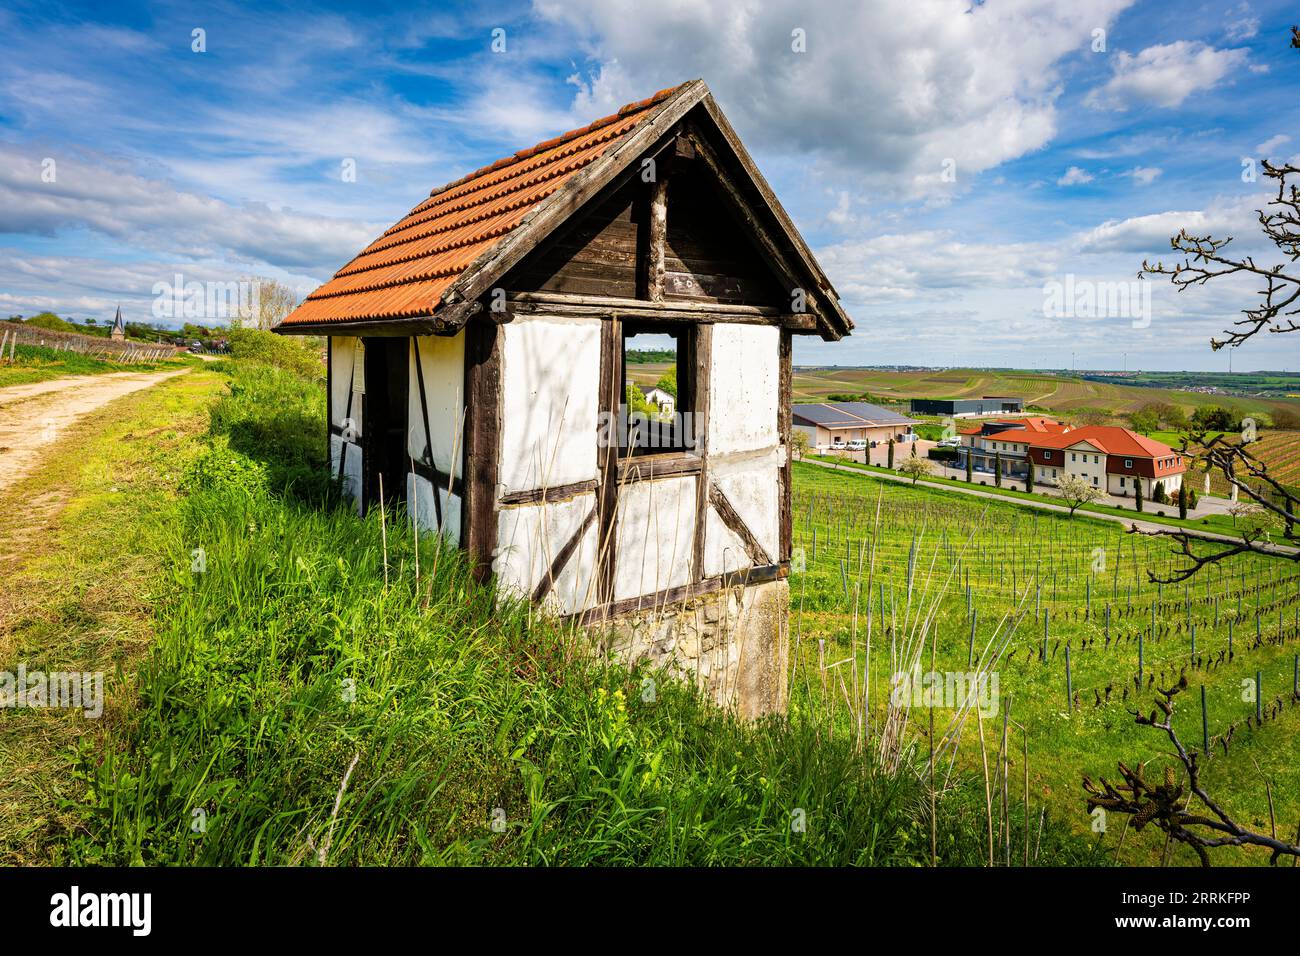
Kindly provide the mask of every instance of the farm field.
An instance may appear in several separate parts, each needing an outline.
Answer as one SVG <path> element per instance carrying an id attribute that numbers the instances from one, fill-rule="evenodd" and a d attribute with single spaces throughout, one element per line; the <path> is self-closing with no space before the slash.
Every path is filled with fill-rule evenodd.
<path id="1" fill-rule="evenodd" d="M 1293 836 L 1300 821 L 1300 770 L 1295 761 L 1300 705 L 1292 695 L 1300 633 L 1300 568 L 1285 560 L 1246 556 L 1203 571 L 1186 584 L 1152 584 L 1146 571 L 1167 574 L 1173 567 L 1169 544 L 1104 523 L 1037 512 L 795 463 L 794 544 L 805 568 L 791 574 L 792 688 L 800 705 L 830 707 L 836 732 L 878 749 L 898 737 L 925 751 L 930 711 L 915 691 L 891 706 L 894 675 L 910 671 L 997 676 L 996 712 L 958 716 L 958 709 L 934 708 L 938 767 L 981 771 L 980 723 L 996 794 L 1004 715 L 1008 720 L 1010 842 L 1013 864 L 1024 853 L 1025 819 L 1056 818 L 1107 847 L 1124 864 L 1159 864 L 1165 852 L 1163 833 L 1131 831 L 1120 816 L 1097 836 L 1085 807 L 1081 776 L 1117 778 L 1116 763 L 1150 761 L 1148 777 L 1175 763 L 1163 733 L 1136 724 L 1129 709 L 1153 710 L 1156 688 L 1173 686 L 1185 674 L 1190 687 L 1177 697 L 1174 725 L 1188 749 L 1202 750 L 1200 694 L 1204 686 L 1211 758 L 1203 769 L 1203 785 L 1243 824 L 1268 833 L 1270 785 L 1277 831 Z M 1220 865 L 1267 863 L 1267 853 L 1226 849 L 1211 857 Z M 1002 858 L 1008 834 L 994 798 L 995 857 Z M 1193 850 L 1176 844 L 1170 851 L 1170 864 L 1197 865 Z M 1255 724 L 1256 705 L 1242 697 L 1260 675 L 1262 723 Z M 1028 814 L 1026 804 L 1024 747 L 1028 747 Z"/>
<path id="2" fill-rule="evenodd" d="M 1282 484 L 1294 487 L 1300 486 L 1300 431 L 1260 429 L 1257 439 L 1249 445 L 1250 452 L 1267 466 L 1270 475 L 1275 476 Z M 1160 431 L 1151 433 L 1150 437 L 1167 444 L 1175 450 L 1182 449 L 1186 436 L 1176 432 Z M 1229 493 L 1229 487 L 1225 478 L 1217 469 L 1210 473 L 1210 494 L 1226 497 Z M 1204 489 L 1205 472 L 1199 469 L 1192 472 L 1188 480 L 1199 493 Z M 1186 450 L 1193 456 L 1202 451 L 1198 443 L 1189 443 Z M 1210 432 L 1206 434 L 1208 441 L 1222 433 Z M 1236 436 L 1230 436 L 1230 440 L 1237 441 Z"/>
<path id="3" fill-rule="evenodd" d="M 1093 408 L 1115 415 L 1136 410 L 1149 403 L 1164 402 L 1179 405 L 1190 411 L 1205 405 L 1221 405 L 1243 414 L 1263 414 L 1282 408 L 1300 412 L 1300 398 L 1257 398 L 1111 383 L 1029 371 L 957 369 L 909 371 L 843 368 L 795 368 L 792 386 L 794 401 L 821 401 L 831 394 L 868 392 L 882 398 L 896 397 L 900 402 L 912 398 L 965 398 L 989 395 L 1008 395 L 1022 397 L 1026 405 L 1035 405 L 1060 414 Z"/>

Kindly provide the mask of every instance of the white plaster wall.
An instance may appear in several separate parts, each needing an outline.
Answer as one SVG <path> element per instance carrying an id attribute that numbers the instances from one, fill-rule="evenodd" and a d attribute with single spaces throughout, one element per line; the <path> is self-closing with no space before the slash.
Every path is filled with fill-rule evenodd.
<path id="1" fill-rule="evenodd" d="M 683 585 L 691 580 L 697 480 L 695 475 L 626 484 L 619 488 L 614 586 L 615 600 L 640 596 Z"/>
<path id="2" fill-rule="evenodd" d="M 780 504 L 780 450 L 759 456 L 749 456 L 740 460 L 719 460 L 710 464 L 710 481 L 721 489 L 745 524 L 775 562 L 779 554 Z M 753 565 L 739 538 L 719 518 L 714 508 L 709 505 L 705 530 L 705 576 L 712 576 L 749 567 Z"/>
<path id="3" fill-rule="evenodd" d="M 347 417 L 348 398 L 353 386 L 354 363 L 357 355 L 356 344 L 358 340 L 354 337 L 342 336 L 335 336 L 330 338 L 331 382 L 331 424 L 342 428 Z M 360 408 L 354 400 L 354 416 L 359 425 L 360 419 Z"/>
<path id="4" fill-rule="evenodd" d="M 571 539 L 595 506 L 595 495 L 589 493 L 558 502 L 502 508 L 498 516 L 498 553 L 493 565 L 501 589 L 526 598 L 546 576 L 556 555 Z M 596 521 L 584 533 L 581 543 L 554 582 L 544 606 L 558 614 L 573 614 L 590 606 L 594 592 L 593 575 L 595 570 L 599 527 Z"/>
<path id="5" fill-rule="evenodd" d="M 556 319 L 540 317 L 520 317 L 502 327 L 502 420 L 499 494 L 592 480 L 597 476 L 597 449 L 596 436 L 600 364 L 601 319 Z"/>
<path id="6" fill-rule="evenodd" d="M 449 474 L 454 460 L 458 478 L 462 472 L 461 453 L 463 448 L 465 332 L 463 330 L 454 336 L 426 336 L 412 338 L 418 350 L 428 413 L 427 426 L 421 419 L 420 379 L 417 375 L 416 348 L 410 349 L 410 360 L 408 453 L 414 458 L 421 459 L 427 444 L 431 445 L 434 465 Z"/>
<path id="7" fill-rule="evenodd" d="M 425 478 L 415 475 L 407 474 L 407 496 L 408 508 L 417 518 L 422 531 L 434 532 L 438 530 L 438 512 L 435 506 L 434 494 L 436 493 L 442 516 L 442 525 L 440 530 L 454 542 L 459 542 L 461 515 L 461 499 L 455 495 L 450 495 L 445 487 L 436 488 Z"/>
<path id="8" fill-rule="evenodd" d="M 345 459 L 342 455 L 343 441 L 338 435 L 330 435 L 331 466 L 335 475 L 339 474 L 340 462 L 343 468 L 342 479 L 342 488 L 344 495 L 355 500 L 359 503 L 362 471 L 362 453 L 360 445 L 349 443 Z"/>
<path id="9" fill-rule="evenodd" d="M 360 379 L 356 372 L 357 359 L 360 353 L 357 347 L 359 341 L 356 337 L 336 336 L 330 338 L 331 386 L 330 405 L 331 425 L 344 429 L 347 437 L 353 439 L 347 443 L 347 455 L 343 456 L 344 439 L 331 431 L 330 440 L 331 469 L 333 474 L 338 475 L 342 466 L 343 493 L 354 500 L 360 509 L 361 502 L 362 448 L 360 444 L 363 424 L 361 393 L 354 394 L 354 385 L 360 385 Z"/>
<path id="10" fill-rule="evenodd" d="M 713 329 L 708 432 L 708 453 L 714 455 L 765 448 L 778 444 L 777 407 L 779 395 L 779 358 L 780 330 L 773 326 L 717 323 Z"/>
<path id="11" fill-rule="evenodd" d="M 1064 460 L 1061 466 L 1062 472 L 1081 477 L 1091 485 L 1104 490 L 1107 486 L 1106 462 L 1107 458 L 1106 453 L 1089 444 L 1083 443 L 1077 446 L 1064 449 L 1061 453 Z"/>

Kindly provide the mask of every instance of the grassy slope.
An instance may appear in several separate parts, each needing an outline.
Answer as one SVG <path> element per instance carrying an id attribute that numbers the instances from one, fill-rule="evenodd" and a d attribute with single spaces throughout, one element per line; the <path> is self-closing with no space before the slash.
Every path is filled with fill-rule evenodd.
<path id="1" fill-rule="evenodd" d="M 1253 398 L 1097 382 L 1026 371 L 947 370 L 903 372 L 862 369 L 797 370 L 792 384 L 795 401 L 820 401 L 829 393 L 867 391 L 884 396 L 897 395 L 901 401 L 915 397 L 966 398 L 988 395 L 1013 395 L 1060 414 L 1083 408 L 1101 409 L 1116 414 L 1133 411 L 1151 402 L 1168 402 L 1183 406 L 1188 412 L 1203 405 L 1223 405 L 1244 414 L 1258 414 L 1280 408 L 1300 410 L 1300 401 L 1289 399 Z"/>
<path id="2" fill-rule="evenodd" d="M 143 662 L 126 652 L 104 728 L 27 735 L 23 760 L 30 766 L 84 737 L 74 778 L 64 757 L 18 800 L 32 815 L 33 801 L 62 799 L 62 810 L 3 836 L 27 858 L 79 863 L 313 863 L 323 851 L 328 863 L 916 863 L 927 856 L 924 787 L 912 769 L 887 774 L 839 739 L 828 739 L 823 702 L 805 687 L 797 693 L 796 718 L 744 725 L 659 677 L 653 701 L 643 698 L 643 677 L 578 654 L 573 636 L 516 608 L 495 608 L 491 592 L 474 584 L 454 552 L 422 538 L 420 585 L 415 585 L 415 544 L 403 526 L 387 526 L 388 584 L 378 517 L 358 521 L 320 480 L 322 390 L 283 373 L 250 367 L 235 370 L 232 395 L 216 403 L 206 439 L 167 423 L 193 418 L 168 404 L 175 388 L 150 390 L 135 401 L 156 426 L 138 433 L 146 445 L 114 451 L 112 434 L 77 449 L 89 464 L 72 477 L 74 500 L 92 500 L 120 477 L 93 463 L 122 454 L 141 462 L 133 473 L 167 472 L 180 482 L 131 481 L 127 502 L 82 549 L 78 562 L 108 575 L 131 552 L 129 586 L 150 596 L 152 616 L 132 604 L 131 627 L 153 632 L 154 646 Z M 983 855 L 982 784 L 960 774 L 938 801 L 942 861 L 976 861 Z M 1088 860 L 1088 846 L 1048 820 L 1042 857 L 1060 862 Z M 41 575 L 51 581 L 72 545 L 74 527 L 61 525 Z M 806 811 L 805 833 L 789 825 L 794 810 Z M 9 660 L 38 652 L 28 641 L 13 650 Z M 52 727 L 59 716 L 27 716 Z M 330 816 L 345 778 L 338 818 Z M 191 571 L 200 547 L 205 570 Z M 489 821 L 502 809 L 500 833 Z"/>
<path id="3" fill-rule="evenodd" d="M 176 359 L 154 363 L 141 363 L 129 364 L 110 362 L 73 352 L 37 346 L 18 344 L 15 350 L 15 361 L 11 364 L 7 361 L 8 352 L 6 348 L 6 360 L 0 363 L 0 387 L 44 381 L 65 376 L 99 374 L 111 372 L 143 372 L 176 367 L 187 363 L 186 359 Z"/>
<path id="4" fill-rule="evenodd" d="M 1182 520 L 1177 517 L 1178 509 L 1177 504 L 1160 504 L 1144 500 L 1144 511 L 1139 513 L 1135 510 L 1094 503 L 1080 506 L 1076 514 L 1086 519 L 1088 513 L 1111 515 L 1234 536 L 1238 531 L 1230 516 L 1213 514 L 1193 519 Z M 995 494 L 1012 500 L 1035 501 L 1066 507 L 1058 495 L 1036 492 L 1028 493 L 994 485 L 992 476 L 986 473 L 979 476 L 973 486 L 964 480 L 935 474 L 920 481 L 960 488 L 972 488 L 982 493 Z M 838 467 L 862 472 L 899 475 L 898 471 L 875 465 L 867 465 L 840 457 L 827 455 L 810 455 L 809 458 L 834 464 Z"/>
<path id="5" fill-rule="evenodd" d="M 1220 735 L 1236 724 L 1229 757 L 1217 742 L 1204 777 L 1209 791 L 1245 822 L 1265 831 L 1270 827 L 1264 777 L 1273 781 L 1279 832 L 1294 833 L 1300 811 L 1300 770 L 1294 762 L 1294 739 L 1300 727 L 1300 704 L 1285 705 L 1279 718 L 1254 731 L 1244 726 L 1254 707 L 1241 700 L 1241 683 L 1262 669 L 1265 701 L 1289 696 L 1294 656 L 1300 648 L 1300 576 L 1291 562 L 1243 558 L 1197 577 L 1190 590 L 1192 613 L 1187 617 L 1182 586 L 1158 589 L 1146 580 L 1147 569 L 1168 570 L 1168 547 L 1150 539 L 1122 534 L 1116 526 L 1026 511 L 949 492 L 864 480 L 862 476 L 796 464 L 795 541 L 807 560 L 807 571 L 790 579 L 804 661 L 815 667 L 818 638 L 839 649 L 825 653 L 838 659 L 848 648 L 860 546 L 868 569 L 876 508 L 882 507 L 875 580 L 885 591 L 866 590 L 857 603 L 860 636 L 872 604 L 877 633 L 874 700 L 886 693 L 890 673 L 879 629 L 882 592 L 889 608 L 906 602 L 908 554 L 917 535 L 915 590 L 938 595 L 938 670 L 966 670 L 970 627 L 961 577 L 941 588 L 949 569 L 970 574 L 980 647 L 1012 604 L 1011 566 L 1020 566 L 1015 584 L 1023 589 L 1032 575 L 1041 575 L 1051 646 L 1048 666 L 1036 659 L 1043 632 L 1031 590 L 1027 616 L 1014 636 L 1015 651 L 999 664 L 1001 693 L 1011 699 L 1012 718 L 1028 726 L 1034 799 L 1087 833 L 1079 774 L 1114 776 L 1115 761 L 1161 760 L 1169 747 L 1162 736 L 1135 725 L 1121 694 L 1137 668 L 1136 632 L 1149 627 L 1151 602 L 1160 599 L 1157 640 L 1144 642 L 1146 674 L 1167 687 L 1190 660 L 1190 623 L 1196 625 L 1198 654 L 1215 656 L 1227 648 L 1229 619 L 1235 621 L 1235 658 L 1213 669 L 1190 669 L 1191 691 L 1179 699 L 1177 722 L 1186 744 L 1200 749 L 1199 684 L 1206 684 L 1211 735 Z M 1163 845 L 1158 834 L 1128 835 L 1124 862 L 1158 862 Z M 1073 686 L 1082 700 L 1072 712 L 1065 694 L 1064 644 L 1072 644 Z M 1104 607 L 1116 590 L 1112 646 L 1104 643 Z M 979 763 L 978 741 L 966 727 L 964 765 Z M 1255 607 L 1263 607 L 1264 646 L 1253 648 Z M 1227 853 L 1219 862 L 1264 862 L 1267 855 Z M 1195 856 L 1180 848 L 1173 861 L 1193 866 Z M 1113 699 L 1096 707 L 1094 692 L 1103 693 L 1110 684 Z M 1092 585 L 1094 615 L 1085 619 L 1089 579 Z M 1152 694 L 1145 684 L 1137 699 L 1149 709 Z M 1281 614 L 1285 641 L 1271 644 Z M 1262 594 L 1250 590 L 1257 582 L 1270 586 Z M 1118 832 L 1110 832 L 1106 845 L 1114 849 Z M 1099 548 L 1106 563 L 1094 571 Z"/>
<path id="6" fill-rule="evenodd" d="M 19 662 L 44 669 L 130 671 L 151 642 L 149 599 L 160 583 L 159 548 L 168 523 L 177 515 L 176 488 L 184 458 L 206 427 L 206 408 L 223 380 L 214 374 L 196 371 L 126 397 L 70 427 L 34 474 L 3 493 L 4 507 L 0 507 L 0 552 L 5 585 L 0 594 L 0 669 L 13 671 Z M 88 721 L 78 714 L 51 710 L 0 711 L 0 761 L 7 769 L 0 777 L 0 864 L 58 861 L 68 858 L 55 837 L 77 827 L 83 786 L 72 775 L 79 740 L 93 747 L 120 730 L 132 696 L 129 682 L 120 685 L 103 721 Z"/>

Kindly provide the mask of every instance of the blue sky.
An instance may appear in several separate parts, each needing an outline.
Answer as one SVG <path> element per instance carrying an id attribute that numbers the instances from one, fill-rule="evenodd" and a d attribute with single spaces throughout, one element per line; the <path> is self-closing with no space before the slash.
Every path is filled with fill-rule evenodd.
<path id="1" fill-rule="evenodd" d="M 1032 367 L 1226 369 L 1226 352 L 1211 353 L 1207 341 L 1253 302 L 1252 283 L 1227 283 L 1182 293 L 1152 282 L 1149 313 L 1066 315 L 1044 310 L 1049 284 L 1132 283 L 1144 257 L 1168 256 L 1168 237 L 1180 228 L 1236 236 L 1235 246 L 1275 262 L 1258 242 L 1254 210 L 1269 198 L 1262 178 L 1243 177 L 1244 164 L 1300 158 L 1294 106 L 1300 93 L 1300 51 L 1287 48 L 1294 3 L 1160 3 L 1125 0 L 1015 0 L 974 4 L 947 0 L 655 2 L 640 0 L 535 0 L 531 3 L 310 5 L 6 3 L 0 15 L 7 51 L 0 72 L 0 310 L 27 315 L 48 308 L 70 316 L 110 318 L 117 301 L 133 316 L 148 319 L 156 282 L 271 276 L 307 293 L 436 186 L 500 157 L 689 78 L 704 77 L 833 280 L 859 331 L 841 343 L 798 342 L 797 363 L 990 365 Z M 1235 351 L 1233 368 L 1300 368 L 1300 336 L 1262 339 Z M 505 51 L 492 51 L 493 31 L 504 31 Z"/>

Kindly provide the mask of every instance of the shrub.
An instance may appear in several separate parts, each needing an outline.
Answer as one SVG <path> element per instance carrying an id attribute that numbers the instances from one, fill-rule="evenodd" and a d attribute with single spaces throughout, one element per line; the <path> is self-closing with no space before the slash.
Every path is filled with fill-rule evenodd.
<path id="1" fill-rule="evenodd" d="M 231 328 L 229 337 L 232 357 L 236 360 L 264 364 L 294 372 L 308 379 L 322 379 L 326 373 L 320 350 L 308 344 L 314 340 L 278 335 L 271 332 L 257 329 Z"/>
<path id="2" fill-rule="evenodd" d="M 53 331 L 76 332 L 75 326 L 51 312 L 43 312 L 26 320 L 24 324 L 35 327 Z"/>

